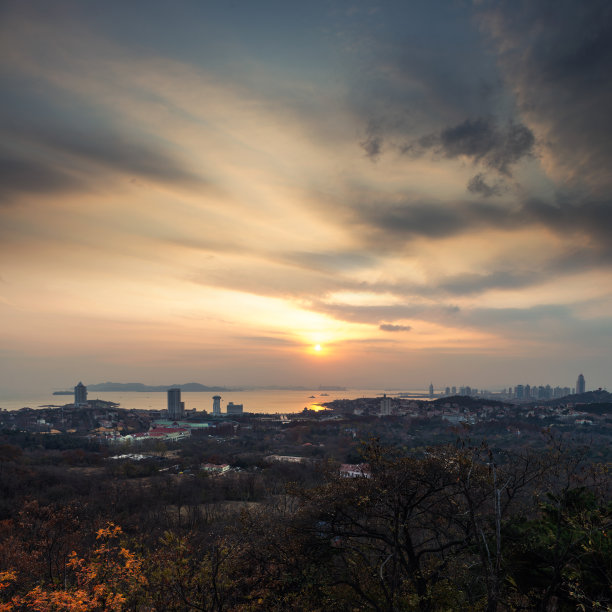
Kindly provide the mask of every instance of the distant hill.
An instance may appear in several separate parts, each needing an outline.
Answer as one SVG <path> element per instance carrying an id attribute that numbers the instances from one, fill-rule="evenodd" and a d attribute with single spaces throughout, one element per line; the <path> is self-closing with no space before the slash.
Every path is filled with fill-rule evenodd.
<path id="1" fill-rule="evenodd" d="M 166 385 L 146 385 L 142 383 L 134 382 L 127 383 L 109 382 L 93 384 L 86 385 L 89 392 L 165 392 L 171 388 L 179 388 L 184 392 L 230 392 L 252 390 L 281 390 L 312 391 L 312 387 L 296 386 L 273 386 L 234 387 L 212 386 L 208 386 L 194 382 L 180 384 Z M 332 386 L 319 386 L 318 391 L 345 391 L 346 387 Z M 73 390 L 62 390 L 56 391 L 52 395 L 73 395 Z"/>
<path id="2" fill-rule="evenodd" d="M 612 403 L 612 394 L 607 391 L 602 389 L 600 389 L 578 394 L 568 395 L 563 397 L 545 401 L 539 400 L 534 400 L 529 404 L 548 405 L 552 406 L 572 403 L 573 404 L 603 404 Z"/>
<path id="3" fill-rule="evenodd" d="M 472 396 L 455 395 L 456 396 L 447 396 L 434 400 L 431 404 L 438 406 L 443 406 L 446 404 L 453 404 L 459 406 L 466 407 L 489 406 L 494 406 L 501 407 L 509 404 L 502 401 Z"/>
<path id="4" fill-rule="evenodd" d="M 228 392 L 237 389 L 230 389 L 226 387 L 216 386 L 208 386 L 193 382 L 181 384 L 167 385 L 147 385 L 135 382 L 131 383 L 106 382 L 92 385 L 87 385 L 88 392 L 166 392 L 168 389 L 177 387 L 186 392 Z M 72 391 L 56 391 L 53 395 L 63 395 L 72 394 Z"/>

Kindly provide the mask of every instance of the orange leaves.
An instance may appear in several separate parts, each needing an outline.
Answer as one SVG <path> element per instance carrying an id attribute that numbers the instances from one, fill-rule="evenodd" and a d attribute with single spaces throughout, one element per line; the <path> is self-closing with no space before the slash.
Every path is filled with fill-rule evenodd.
<path id="1" fill-rule="evenodd" d="M 65 612 L 88 612 L 100 610 L 119 612 L 125 609 L 127 605 L 140 601 L 144 595 L 143 588 L 147 583 L 142 571 L 142 560 L 119 542 L 119 538 L 122 534 L 121 528 L 109 522 L 105 527 L 96 532 L 97 547 L 88 560 L 81 558 L 73 551 L 69 556 L 67 565 L 74 573 L 76 584 L 73 588 L 52 588 L 46 589 L 39 585 L 31 589 L 24 595 L 15 595 L 6 603 L 0 605 L 0 612 L 23 610 L 31 610 L 43 612 L 54 610 Z M 17 575 L 15 571 L 0 572 L 0 591 L 16 582 Z"/>
<path id="2" fill-rule="evenodd" d="M 96 533 L 96 540 L 115 538 L 117 538 L 122 534 L 122 530 L 120 526 L 118 526 L 111 522 L 108 522 L 106 527 L 99 529 Z"/>
<path id="3" fill-rule="evenodd" d="M 17 577 L 17 573 L 14 571 L 0 571 L 0 590 L 2 590 L 12 583 L 16 581 Z"/>

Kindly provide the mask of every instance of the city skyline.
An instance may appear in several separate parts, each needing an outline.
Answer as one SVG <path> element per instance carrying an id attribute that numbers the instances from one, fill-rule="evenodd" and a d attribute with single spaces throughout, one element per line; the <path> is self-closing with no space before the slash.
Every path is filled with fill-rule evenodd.
<path id="1" fill-rule="evenodd" d="M 56 389 L 74 380 L 158 383 L 170 380 L 195 380 L 218 385 L 331 385 L 415 389 L 432 384 L 507 387 L 509 381 L 546 381 L 553 386 L 576 386 L 578 372 L 585 372 L 591 389 L 610 386 L 612 355 L 612 228 L 611 121 L 612 15 L 606 2 L 421 2 L 379 1 L 287 3 L 109 2 L 8 0 L 0 10 L 0 69 L 5 86 L 0 106 L 0 392 Z"/>

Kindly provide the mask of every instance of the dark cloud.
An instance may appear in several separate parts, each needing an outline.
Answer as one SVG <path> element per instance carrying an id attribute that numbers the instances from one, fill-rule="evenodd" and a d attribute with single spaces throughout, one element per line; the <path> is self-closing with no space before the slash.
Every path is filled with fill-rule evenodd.
<path id="1" fill-rule="evenodd" d="M 480 164 L 507 176 L 511 176 L 511 167 L 523 158 L 532 156 L 535 142 L 534 135 L 528 127 L 519 123 L 511 122 L 502 126 L 487 118 L 478 118 L 474 120 L 468 119 L 457 125 L 445 128 L 441 132 L 424 136 L 417 141 L 404 146 L 402 152 L 418 157 L 428 151 L 449 159 L 464 157 L 476 164 Z"/>
<path id="2" fill-rule="evenodd" d="M 181 167 L 179 163 L 161 150 L 161 147 L 155 148 L 134 138 L 127 138 L 111 131 L 99 132 L 41 131 L 27 135 L 36 143 L 48 147 L 57 154 L 65 154 L 77 160 L 86 160 L 106 167 L 115 171 L 165 182 L 185 182 L 189 183 L 200 182 L 196 177 Z"/>
<path id="3" fill-rule="evenodd" d="M 80 186 L 78 179 L 48 164 L 26 159 L 19 159 L 8 155 L 0 158 L 0 203 L 10 203 L 12 197 L 20 193 L 51 193 L 71 190 Z"/>
<path id="4" fill-rule="evenodd" d="M 5 121 L 1 131 L 2 137 L 17 151 L 31 151 L 28 158 L 10 152 L 7 146 L 1 170 L 3 192 L 60 191 L 95 183 L 95 175 L 107 170 L 155 181 L 203 185 L 202 179 L 184 168 L 182 164 L 165 151 L 162 142 L 148 142 L 146 136 L 127 135 L 108 125 L 103 129 L 96 127 L 72 127 L 65 125 L 63 118 L 44 126 L 15 117 L 10 123 Z M 97 170 L 92 173 L 90 164 L 97 166 Z"/>
<path id="5" fill-rule="evenodd" d="M 609 190 L 612 186 L 610 167 L 612 160 L 612 112 L 612 81 L 609 77 L 612 67 L 612 4 L 606 0 L 583 2 L 549 0 L 529 1 L 502 0 L 481 3 L 478 8 L 483 30 L 494 43 L 506 81 L 516 95 L 520 112 L 529 124 L 538 128 L 538 140 L 555 163 L 556 177 L 601 193 L 601 189 Z"/>
<path id="6" fill-rule="evenodd" d="M 441 149 L 446 157 L 453 158 L 465 156 L 510 176 L 510 166 L 516 163 L 523 157 L 531 155 L 535 140 L 532 132 L 526 126 L 510 122 L 507 126 L 501 127 L 486 119 L 479 119 L 472 121 L 468 119 L 461 124 L 454 127 L 445 129 L 440 135 L 439 141 Z"/>
<path id="7" fill-rule="evenodd" d="M 512 289 L 523 288 L 541 282 L 545 279 L 545 275 L 539 271 L 524 271 L 495 270 L 486 274 L 472 274 L 458 275 L 451 278 L 443 280 L 437 285 L 440 290 L 456 295 L 465 295 L 481 293 L 484 291 L 494 289 Z"/>
<path id="8" fill-rule="evenodd" d="M 411 326 L 392 324 L 389 323 L 379 324 L 379 329 L 383 331 L 394 332 L 409 331 L 413 328 Z"/>
<path id="9" fill-rule="evenodd" d="M 496 181 L 491 184 L 487 183 L 483 174 L 479 173 L 470 179 L 467 186 L 469 192 L 485 197 L 493 197 L 502 195 L 506 189 L 500 181 Z"/>
<path id="10" fill-rule="evenodd" d="M 377 161 L 382 151 L 383 139 L 381 127 L 377 121 L 371 120 L 368 124 L 366 131 L 366 136 L 364 140 L 359 143 L 361 147 L 364 151 L 367 157 L 373 161 Z"/>
<path id="11" fill-rule="evenodd" d="M 352 207 L 349 219 L 362 233 L 370 246 L 378 245 L 382 249 L 397 248 L 398 244 L 417 238 L 441 239 L 486 229 L 511 231 L 533 227 L 543 227 L 561 236 L 582 234 L 590 239 L 589 248 L 603 255 L 612 254 L 612 200 L 569 200 L 563 196 L 552 202 L 536 199 L 530 199 L 510 207 L 474 202 L 460 202 L 453 205 L 445 205 L 435 201 L 408 201 L 403 204 L 358 204 Z"/>
<path id="12" fill-rule="evenodd" d="M 478 294 L 490 290 L 521 289 L 542 284 L 566 275 L 585 271 L 612 264 L 612 250 L 608 253 L 595 249 L 569 249 L 565 254 L 555 256 L 550 260 L 537 263 L 525 263 L 521 265 L 516 261 L 510 269 L 507 262 L 489 262 L 489 271 L 482 273 L 472 273 L 457 275 L 439 280 L 435 285 L 436 292 L 432 291 L 431 295 L 445 293 L 455 296 Z"/>
<path id="13" fill-rule="evenodd" d="M 370 134 L 359 144 L 365 152 L 367 157 L 374 161 L 378 159 L 381 153 L 383 141 L 382 136 L 375 134 Z"/>
<path id="14" fill-rule="evenodd" d="M 591 246 L 596 247 L 601 250 L 603 254 L 610 254 L 612 250 L 612 200 L 597 200 L 569 201 L 564 197 L 559 202 L 553 203 L 535 199 L 527 201 L 523 206 L 520 212 L 527 222 L 536 223 L 553 230 L 561 235 L 576 233 L 582 233 L 591 239 Z"/>
<path id="15" fill-rule="evenodd" d="M 486 204 L 470 203 L 462 203 L 451 207 L 435 202 L 418 201 L 414 203 L 383 205 L 358 205 L 354 207 L 357 222 L 370 228 L 370 233 L 377 230 L 384 233 L 390 241 L 396 237 L 404 240 L 418 237 L 443 238 L 456 235 L 483 227 L 500 226 L 507 228 L 509 224 L 514 227 L 524 222 L 516 212 Z"/>

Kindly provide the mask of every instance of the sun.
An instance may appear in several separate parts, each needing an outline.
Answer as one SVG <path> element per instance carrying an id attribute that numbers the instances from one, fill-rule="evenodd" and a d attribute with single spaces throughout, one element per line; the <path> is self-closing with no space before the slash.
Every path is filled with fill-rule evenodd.
<path id="1" fill-rule="evenodd" d="M 314 347 L 314 349 L 316 352 L 320 352 L 322 349 L 321 345 L 320 344 L 316 344 Z"/>

